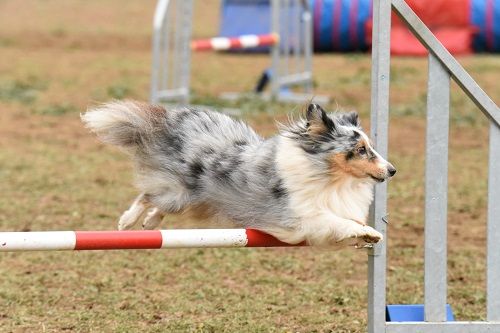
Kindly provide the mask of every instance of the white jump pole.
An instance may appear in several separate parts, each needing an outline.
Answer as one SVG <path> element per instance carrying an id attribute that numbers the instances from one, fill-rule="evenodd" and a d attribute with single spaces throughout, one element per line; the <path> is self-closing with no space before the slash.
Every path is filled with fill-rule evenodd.
<path id="1" fill-rule="evenodd" d="M 279 43 L 279 36 L 274 33 L 269 34 L 259 35 L 243 35 L 236 37 L 218 37 L 207 39 L 197 40 L 191 41 L 191 49 L 194 51 L 209 51 L 213 50 L 218 51 L 235 49 L 239 49 L 252 48 L 262 46 L 271 46 Z"/>
<path id="2" fill-rule="evenodd" d="M 85 250 L 104 250 L 137 249 L 186 248 L 246 247 L 270 247 L 303 246 L 307 244 L 301 243 L 295 245 L 284 243 L 269 235 L 253 229 L 177 229 L 175 230 L 116 231 L 54 231 L 32 232 L 0 232 L 0 252 L 31 251 Z"/>

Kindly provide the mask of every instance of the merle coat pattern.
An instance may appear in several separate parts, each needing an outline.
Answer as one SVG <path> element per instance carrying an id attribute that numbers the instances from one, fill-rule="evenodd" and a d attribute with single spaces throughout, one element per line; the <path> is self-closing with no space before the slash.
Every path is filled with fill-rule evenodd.
<path id="1" fill-rule="evenodd" d="M 146 209 L 150 210 L 142 225 L 148 229 L 158 226 L 164 215 L 192 212 L 204 217 L 215 217 L 232 221 L 238 227 L 259 229 L 269 233 L 286 242 L 295 243 L 306 241 L 312 244 L 355 245 L 359 246 L 380 241 L 383 237 L 377 231 L 365 225 L 369 205 L 372 199 L 372 185 L 391 176 L 396 170 L 372 148 L 368 138 L 361 130 L 356 113 L 327 114 L 318 104 L 310 104 L 305 113 L 305 119 L 281 127 L 280 134 L 265 140 L 243 122 L 219 113 L 200 109 L 183 107 L 167 109 L 160 106 L 127 101 L 104 104 L 82 115 L 82 120 L 104 142 L 119 146 L 133 157 L 137 186 L 141 193 L 129 210 L 124 213 L 119 222 L 119 229 L 129 229 L 135 224 Z"/>

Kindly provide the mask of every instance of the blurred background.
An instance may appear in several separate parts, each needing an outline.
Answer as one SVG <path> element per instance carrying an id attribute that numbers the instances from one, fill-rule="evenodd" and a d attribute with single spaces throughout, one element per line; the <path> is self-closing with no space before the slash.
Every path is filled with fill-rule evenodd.
<path id="1" fill-rule="evenodd" d="M 129 158 L 112 147 L 103 146 L 83 128 L 78 115 L 88 107 L 112 99 L 149 100 L 152 57 L 151 46 L 155 1 L 0 0 L 0 230 L 5 231 L 56 230 L 115 230 L 117 218 L 135 196 Z M 366 252 L 350 249 L 334 252 L 328 249 L 225 249 L 160 251 L 125 251 L 85 253 L 4 253 L 0 260 L 0 332 L 187 332 L 364 332 L 366 328 Z M 427 58 L 403 26 L 394 23 L 391 64 L 390 159 L 399 171 L 389 185 L 388 276 L 388 303 L 421 303 L 423 298 L 423 190 Z M 449 184 L 449 300 L 459 321 L 485 318 L 485 238 L 488 135 L 486 118 L 453 83 L 451 101 Z M 313 93 L 331 98 L 325 108 L 359 111 L 364 129 L 369 129 L 370 84 L 370 1 L 324 1 L 312 2 L 315 53 L 313 57 Z M 410 1 L 438 36 L 457 56 L 459 61 L 498 105 L 500 101 L 499 17 L 500 1 L 457 1 Z M 271 65 L 269 53 L 226 53 L 204 52 L 191 54 L 191 101 L 196 104 L 241 110 L 239 115 L 266 137 L 276 134 L 275 120 L 284 121 L 289 113 L 298 114 L 304 103 L 267 102 L 250 96 L 233 102 L 217 98 L 225 91 L 251 92 L 262 73 Z M 235 15 L 226 18 L 228 6 L 248 5 L 248 1 L 205 1 L 195 1 L 192 23 L 194 39 L 216 37 Z M 166 219 L 164 228 L 208 226 L 202 222 Z"/>

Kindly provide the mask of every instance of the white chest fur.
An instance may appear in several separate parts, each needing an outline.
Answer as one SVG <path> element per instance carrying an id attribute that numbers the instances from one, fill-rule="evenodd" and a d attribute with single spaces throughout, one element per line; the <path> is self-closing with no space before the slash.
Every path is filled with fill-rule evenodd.
<path id="1" fill-rule="evenodd" d="M 319 172 L 305 154 L 306 153 L 290 139 L 281 136 L 277 156 L 278 169 L 284 180 L 285 185 L 289 193 L 290 206 L 298 221 L 305 223 L 313 217 L 326 212 L 332 213 L 343 218 L 360 222 L 366 222 L 369 206 L 373 197 L 373 185 L 365 180 L 360 180 L 350 176 L 346 176 L 339 179 L 333 179 L 327 175 Z"/>

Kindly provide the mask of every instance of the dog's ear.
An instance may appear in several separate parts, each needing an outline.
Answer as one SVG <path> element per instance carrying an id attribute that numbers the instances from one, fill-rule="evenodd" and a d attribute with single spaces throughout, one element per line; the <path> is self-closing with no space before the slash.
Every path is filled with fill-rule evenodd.
<path id="1" fill-rule="evenodd" d="M 326 113 L 321 107 L 321 106 L 315 103 L 312 103 L 307 106 L 306 114 L 307 128 L 308 133 L 312 135 L 317 135 L 319 136 L 329 132 L 335 131 L 335 125 L 333 121 Z"/>
<path id="2" fill-rule="evenodd" d="M 352 111 L 350 112 L 341 114 L 340 119 L 341 117 L 342 122 L 348 125 L 351 125 L 357 127 L 361 127 L 358 113 L 354 111 Z"/>

